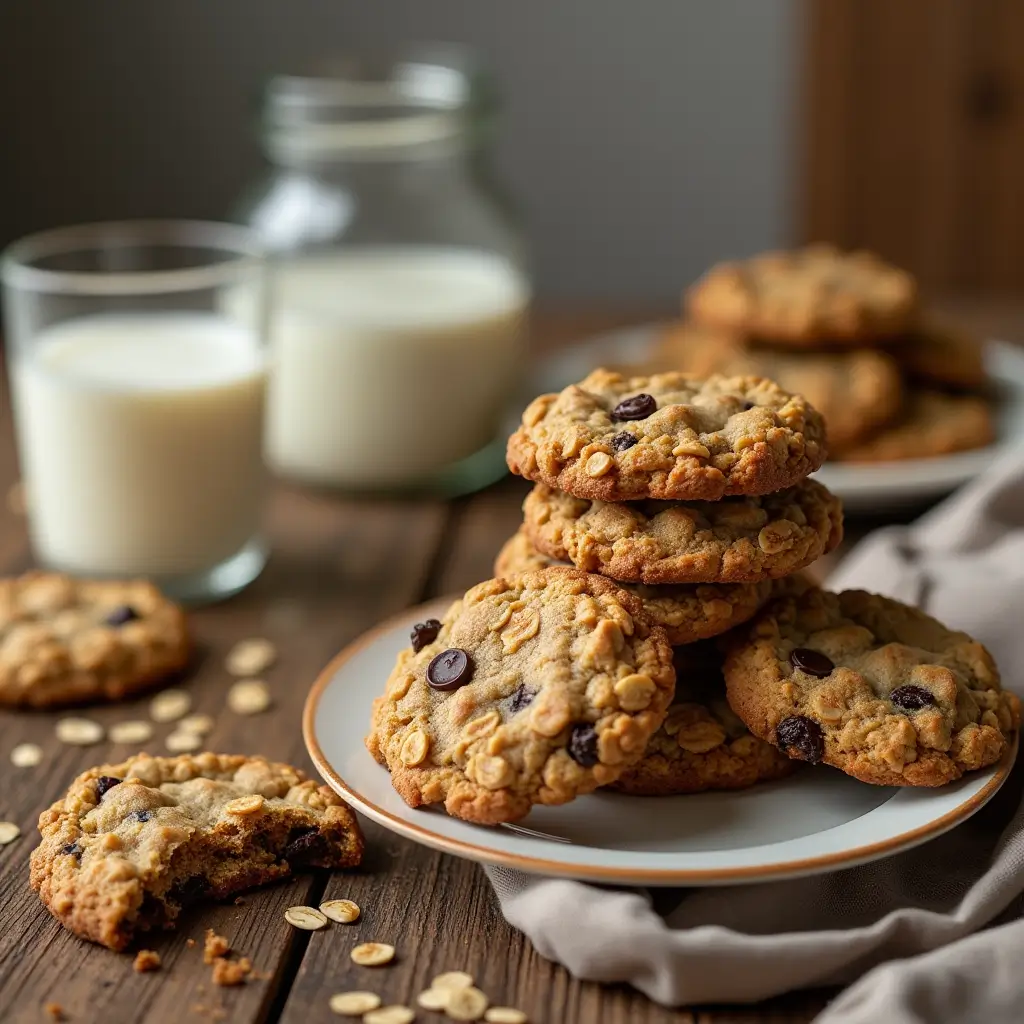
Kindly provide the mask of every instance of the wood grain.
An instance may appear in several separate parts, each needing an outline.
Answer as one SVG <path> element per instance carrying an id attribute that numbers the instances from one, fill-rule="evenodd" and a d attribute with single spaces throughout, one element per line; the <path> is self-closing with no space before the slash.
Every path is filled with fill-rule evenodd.
<path id="1" fill-rule="evenodd" d="M 408 1002 L 439 970 L 470 969 L 494 1000 L 523 1007 L 535 1024 L 655 1024 L 808 1021 L 824 1004 L 828 993 L 800 993 L 751 1008 L 662 1009 L 631 990 L 579 982 L 538 956 L 525 939 L 504 923 L 484 874 L 476 865 L 437 854 L 368 824 L 368 861 L 359 871 L 309 875 L 243 896 L 241 904 L 209 905 L 187 916 L 177 931 L 153 939 L 165 966 L 155 974 L 135 975 L 129 958 L 80 941 L 58 927 L 27 888 L 27 857 L 36 840 L 34 820 L 80 770 L 133 752 L 106 744 L 84 749 L 61 746 L 52 739 L 56 714 L 0 712 L 0 817 L 16 821 L 25 834 L 0 852 L 0 1020 L 37 1024 L 46 1001 L 61 1003 L 71 1021 L 164 1024 L 219 1010 L 233 1023 L 327 1021 L 329 994 L 348 988 L 369 986 L 393 1001 Z M 494 554 L 517 525 L 528 484 L 509 478 L 483 493 L 459 502 L 349 500 L 282 486 L 275 488 L 267 519 L 274 555 L 264 576 L 242 596 L 193 615 L 201 653 L 185 684 L 199 709 L 217 719 L 210 749 L 264 753 L 309 767 L 299 731 L 300 710 L 309 684 L 329 657 L 366 628 L 409 604 L 464 588 L 490 574 Z M 231 643 L 254 634 L 274 639 L 281 658 L 266 675 L 274 693 L 275 707 L 263 715 L 240 719 L 223 708 L 229 680 L 221 665 Z M 226 935 L 266 976 L 234 991 L 214 989 L 200 954 L 202 933 L 209 926 Z M 360 924 L 297 934 L 282 920 L 284 907 L 325 897 L 353 897 L 364 909 Z M 1010 339 L 1024 339 L 1024 307 L 959 304 L 954 307 L 965 321 Z M 583 313 L 541 320 L 540 348 L 626 322 L 630 317 Z M 23 522 L 0 503 L 0 572 L 18 572 L 30 563 Z M 392 941 L 400 952 L 395 965 L 375 971 L 354 966 L 347 956 L 352 944 L 369 939 Z M 45 762 L 37 769 L 13 769 L 6 760 L 12 746 L 29 739 L 45 749 Z M 145 699 L 86 712 L 104 723 L 146 716 Z M 16 473 L 9 425 L 0 421 L 0 495 Z M 151 750 L 157 752 L 170 727 L 160 725 Z M 440 1016 L 422 1011 L 420 1021 L 442 1021 Z"/>

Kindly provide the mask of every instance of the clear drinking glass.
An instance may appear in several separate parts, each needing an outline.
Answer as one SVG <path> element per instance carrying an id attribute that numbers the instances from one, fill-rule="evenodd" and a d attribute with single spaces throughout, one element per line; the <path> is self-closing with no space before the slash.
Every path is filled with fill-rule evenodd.
<path id="1" fill-rule="evenodd" d="M 487 145 L 497 124 L 493 85 L 471 55 L 452 47 L 417 46 L 386 55 L 342 58 L 322 67 L 272 78 L 265 100 L 262 141 L 270 167 L 236 212 L 240 220 L 257 231 L 270 256 L 272 374 L 269 391 L 266 451 L 270 468 L 299 480 L 351 490 L 427 490 L 453 495 L 481 488 L 506 472 L 504 454 L 508 410 L 525 358 L 527 312 L 531 295 L 523 236 L 487 163 Z"/>
<path id="2" fill-rule="evenodd" d="M 8 361 L 20 463 L 26 489 L 30 536 L 37 561 L 46 567 L 84 576 L 148 577 L 172 597 L 189 602 L 213 601 L 238 591 L 260 574 L 267 552 L 260 532 L 265 478 L 261 454 L 266 384 L 264 264 L 258 240 L 241 226 L 197 222 L 149 221 L 85 225 L 46 232 L 17 241 L 0 258 Z"/>

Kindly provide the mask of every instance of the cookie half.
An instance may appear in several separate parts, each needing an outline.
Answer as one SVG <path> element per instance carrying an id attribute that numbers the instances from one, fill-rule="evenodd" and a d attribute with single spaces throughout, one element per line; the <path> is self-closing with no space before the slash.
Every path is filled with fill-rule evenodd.
<path id="1" fill-rule="evenodd" d="M 66 795 L 38 818 L 42 841 L 31 856 L 31 884 L 50 911 L 70 932 L 121 951 L 140 933 L 171 926 L 184 908 L 201 899 L 219 900 L 247 888 L 277 880 L 302 869 L 350 867 L 360 863 L 364 843 L 354 814 L 330 789 L 308 779 L 297 769 L 261 758 L 206 753 L 173 757 L 136 756 L 124 762 L 90 769 L 72 783 Z"/>
<path id="2" fill-rule="evenodd" d="M 902 401 L 902 378 L 896 360 L 888 353 L 869 348 L 827 352 L 804 351 L 794 352 L 746 344 L 741 337 L 707 329 L 688 323 L 681 323 L 666 330 L 655 357 L 658 368 L 702 375 L 720 373 L 728 376 L 753 375 L 772 379 L 787 391 L 800 394 L 825 417 L 830 446 L 849 445 L 896 417 Z M 901 356 L 911 346 L 907 344 L 895 349 Z"/>
<path id="3" fill-rule="evenodd" d="M 653 624 L 664 627 L 669 644 L 675 647 L 716 636 L 749 619 L 765 602 L 773 592 L 769 581 L 755 583 L 720 585 L 669 585 L 653 587 L 640 584 L 621 583 L 621 587 L 641 599 L 644 611 Z M 558 565 L 569 566 L 569 562 L 556 560 L 539 552 L 522 527 L 502 548 L 495 562 L 494 571 L 496 576 L 504 576 Z"/>
<path id="4" fill-rule="evenodd" d="M 571 562 L 579 568 L 624 581 L 652 584 L 753 582 L 792 574 L 837 546 L 843 537 L 842 503 L 819 482 L 806 480 L 797 485 L 765 496 L 730 497 L 717 501 L 611 503 L 577 498 L 539 484 L 524 501 L 524 527 L 536 547 L 550 557 Z"/>
<path id="5" fill-rule="evenodd" d="M 146 581 L 87 581 L 56 573 L 34 572 L 0 581 L 0 704 L 10 706 L 49 707 L 93 701 L 116 700 L 150 686 L 184 669 L 190 656 L 190 641 L 184 612 Z"/>
<path id="6" fill-rule="evenodd" d="M 771 602 L 756 619 L 731 634 L 724 670 L 729 704 L 753 733 L 797 759 L 830 764 L 863 781 L 882 785 L 939 786 L 1000 759 L 1019 723 L 1020 702 L 1016 695 L 1001 689 L 999 673 L 988 651 L 966 634 L 950 630 L 921 611 L 890 599 L 858 590 L 834 594 L 811 588 L 803 596 Z"/>
<path id="7" fill-rule="evenodd" d="M 635 795 L 666 796 L 713 790 L 744 789 L 760 782 L 781 778 L 793 772 L 795 762 L 770 744 L 752 735 L 743 723 L 728 706 L 721 670 L 721 656 L 712 644 L 701 643 L 675 649 L 675 663 L 677 678 L 676 698 L 663 724 L 648 743 L 644 757 L 616 781 L 611 788 Z"/>
<path id="8" fill-rule="evenodd" d="M 612 501 L 647 499 L 717 500 L 725 495 L 768 493 L 795 484 L 820 466 L 827 453 L 823 417 L 800 396 L 788 393 L 773 382 L 759 377 L 691 377 L 678 373 L 628 377 L 601 368 L 560 393 L 540 396 L 525 409 L 521 426 L 509 439 L 506 458 L 512 472 L 579 497 Z"/>
<path id="9" fill-rule="evenodd" d="M 367 747 L 376 759 L 390 769 L 394 787 L 410 806 L 442 802 L 450 815 L 485 824 L 518 820 L 536 804 L 559 805 L 611 782 L 643 755 L 645 745 L 664 719 L 674 688 L 673 657 L 662 628 L 650 625 L 639 599 L 607 580 L 572 569 L 550 568 L 488 581 L 473 588 L 438 621 L 421 623 L 413 630 L 413 647 L 401 653 L 382 697 L 376 699 Z"/>
<path id="10" fill-rule="evenodd" d="M 828 245 L 812 245 L 799 250 L 765 253 L 744 261 L 717 264 L 687 292 L 686 305 L 691 317 L 702 324 L 794 346 L 859 346 L 898 335 L 910 329 L 917 306 L 917 288 L 913 276 L 866 252 L 843 252 Z"/>
<path id="11" fill-rule="evenodd" d="M 896 422 L 853 446 L 839 449 L 835 454 L 835 460 L 845 462 L 881 462 L 934 457 L 988 446 L 995 441 L 995 429 L 989 402 L 981 397 L 922 390 L 910 393 L 903 412 Z"/>

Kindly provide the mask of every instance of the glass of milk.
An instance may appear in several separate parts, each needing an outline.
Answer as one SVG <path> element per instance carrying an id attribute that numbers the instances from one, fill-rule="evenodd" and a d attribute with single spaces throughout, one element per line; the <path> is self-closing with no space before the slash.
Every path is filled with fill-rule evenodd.
<path id="1" fill-rule="evenodd" d="M 524 267 L 522 239 L 484 161 L 494 122 L 493 92 L 479 66 L 464 50 L 419 47 L 379 57 L 343 58 L 323 67 L 274 77 L 266 95 L 263 143 L 271 168 L 240 213 L 270 251 L 270 378 L 265 450 L 272 469 L 302 481 L 352 490 L 429 490 L 449 495 L 473 490 L 503 475 L 507 413 L 525 357 L 526 323 L 531 290 Z"/>
<path id="2" fill-rule="evenodd" d="M 192 603 L 216 600 L 240 590 L 260 573 L 267 553 L 261 530 L 265 477 L 261 453 L 267 372 L 263 325 L 265 266 L 258 241 L 245 228 L 224 224 L 155 221 L 87 225 L 42 233 L 13 244 L 0 259 L 9 372 L 21 469 L 27 492 L 30 535 L 36 558 L 44 566 L 82 576 L 148 577 L 171 596 Z"/>

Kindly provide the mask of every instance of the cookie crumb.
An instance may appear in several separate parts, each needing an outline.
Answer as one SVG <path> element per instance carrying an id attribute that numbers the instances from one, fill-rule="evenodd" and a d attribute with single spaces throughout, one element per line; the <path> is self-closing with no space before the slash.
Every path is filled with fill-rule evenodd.
<path id="1" fill-rule="evenodd" d="M 251 638 L 239 642 L 229 651 L 226 661 L 226 668 L 229 673 L 236 676 L 254 676 L 264 671 L 274 663 L 277 655 L 276 648 L 269 640 L 262 638 Z"/>
<path id="2" fill-rule="evenodd" d="M 44 1004 L 43 1009 L 54 1022 L 66 1021 L 68 1018 L 63 1008 L 59 1003 L 53 1002 L 48 1002 Z"/>
<path id="3" fill-rule="evenodd" d="M 39 745 L 32 743 L 22 743 L 15 746 L 10 752 L 10 760 L 13 765 L 20 768 L 33 767 L 39 765 L 43 758 L 43 750 Z"/>
<path id="4" fill-rule="evenodd" d="M 232 987 L 244 984 L 247 976 L 252 973 L 252 964 L 248 957 L 241 957 L 237 960 L 229 960 L 224 957 L 216 957 L 213 962 L 212 979 L 215 984 L 222 987 Z"/>
<path id="5" fill-rule="evenodd" d="M 142 949 L 136 955 L 133 962 L 133 969 L 138 973 L 144 973 L 158 970 L 161 966 L 161 959 L 159 955 L 156 951 L 146 949 Z"/>
<path id="6" fill-rule="evenodd" d="M 194 948 L 196 945 L 196 941 L 192 938 L 187 938 L 186 941 L 186 946 L 189 948 Z"/>
<path id="7" fill-rule="evenodd" d="M 212 964 L 216 959 L 224 956 L 231 951 L 231 946 L 226 937 L 215 933 L 210 927 L 205 933 L 203 958 L 205 964 Z M 189 941 L 194 945 L 194 940 Z"/>

